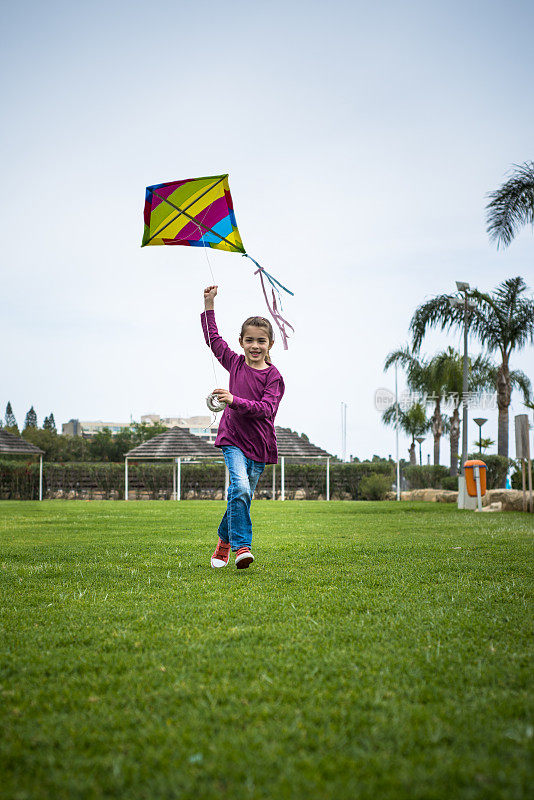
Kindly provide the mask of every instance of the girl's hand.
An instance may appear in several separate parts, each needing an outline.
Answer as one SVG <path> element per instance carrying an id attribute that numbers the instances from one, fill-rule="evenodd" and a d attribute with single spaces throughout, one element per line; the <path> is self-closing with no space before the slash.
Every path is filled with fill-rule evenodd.
<path id="1" fill-rule="evenodd" d="M 215 286 L 208 286 L 204 291 L 204 301 L 206 309 L 214 309 L 214 299 L 217 294 L 218 286 L 214 285 Z"/>
<path id="2" fill-rule="evenodd" d="M 233 396 L 228 390 L 222 389 L 215 389 L 213 393 L 216 395 L 221 402 L 224 402 L 229 405 L 233 402 Z"/>

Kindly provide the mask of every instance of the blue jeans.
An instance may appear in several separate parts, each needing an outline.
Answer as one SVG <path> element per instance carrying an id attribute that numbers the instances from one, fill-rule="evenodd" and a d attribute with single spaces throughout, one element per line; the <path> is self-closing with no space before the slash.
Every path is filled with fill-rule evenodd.
<path id="1" fill-rule="evenodd" d="M 253 495 L 259 479 L 265 467 L 265 462 L 256 462 L 246 457 L 242 451 L 236 446 L 223 446 L 222 450 L 230 478 L 227 499 L 227 509 L 219 526 L 218 533 L 221 540 L 230 543 L 233 551 L 245 546 L 250 548 L 252 541 L 252 526 L 250 514 L 250 507 Z"/>

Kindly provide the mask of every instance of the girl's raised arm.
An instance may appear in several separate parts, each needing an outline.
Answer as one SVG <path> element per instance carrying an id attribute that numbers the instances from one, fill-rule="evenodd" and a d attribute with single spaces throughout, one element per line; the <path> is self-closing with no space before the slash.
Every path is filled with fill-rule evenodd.
<path id="1" fill-rule="evenodd" d="M 215 320 L 214 307 L 214 299 L 217 294 L 217 286 L 209 286 L 204 291 L 204 302 L 205 310 L 201 315 L 201 321 L 206 343 L 211 349 L 215 356 L 225 369 L 230 370 L 235 360 L 239 358 L 238 354 L 231 350 L 227 343 L 219 334 Z"/>

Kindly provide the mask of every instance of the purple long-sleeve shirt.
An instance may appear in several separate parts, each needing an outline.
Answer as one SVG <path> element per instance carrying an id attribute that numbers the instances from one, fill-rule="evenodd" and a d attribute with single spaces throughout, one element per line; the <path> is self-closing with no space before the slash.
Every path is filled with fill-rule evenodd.
<path id="1" fill-rule="evenodd" d="M 201 321 L 206 344 L 211 344 L 211 349 L 218 360 L 229 373 L 229 390 L 233 397 L 233 402 L 224 409 L 220 422 L 215 446 L 220 447 L 228 445 L 240 447 L 245 456 L 255 461 L 273 464 L 277 462 L 277 447 L 274 420 L 285 389 L 283 378 L 275 366 L 271 365 L 261 370 L 255 369 L 247 364 L 244 356 L 234 353 L 218 333 L 213 309 L 201 313 Z"/>

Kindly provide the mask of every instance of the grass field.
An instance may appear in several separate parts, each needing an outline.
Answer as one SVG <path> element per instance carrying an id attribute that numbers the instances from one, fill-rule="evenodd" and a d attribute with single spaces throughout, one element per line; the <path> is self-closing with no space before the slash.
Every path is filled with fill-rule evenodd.
<path id="1" fill-rule="evenodd" d="M 473 514 L 440 504 L 257 502 L 254 507 L 256 563 L 249 570 L 211 569 L 209 563 L 223 502 L 70 502 L 52 501 L 40 503 L 0 503 L 1 582 L 0 677 L 1 708 L 0 797 L 12 800 L 99 798 L 158 800 L 174 798 L 270 798 L 412 800 L 532 797 L 534 746 L 532 616 L 533 520 L 527 514 Z"/>

